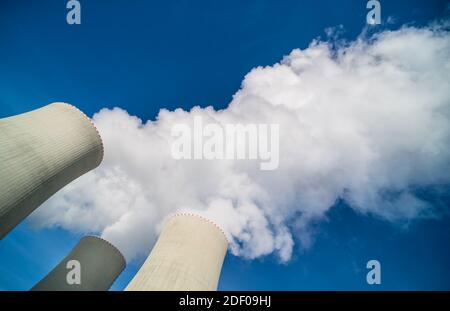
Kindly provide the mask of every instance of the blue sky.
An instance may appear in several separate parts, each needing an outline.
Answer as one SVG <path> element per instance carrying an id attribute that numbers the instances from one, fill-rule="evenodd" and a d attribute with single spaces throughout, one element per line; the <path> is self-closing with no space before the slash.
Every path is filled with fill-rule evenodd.
<path id="1" fill-rule="evenodd" d="M 310 1 L 116 1 L 96 0 L 82 1 L 82 25 L 72 26 L 66 24 L 65 1 L 46 1 L 2 0 L 0 6 L 0 117 L 17 114 L 57 101 L 69 102 L 90 115 L 105 107 L 121 107 L 145 120 L 154 118 L 161 108 L 189 108 L 195 105 L 224 108 L 239 87 L 244 75 L 257 66 L 271 65 L 295 48 L 305 48 L 315 37 L 325 37 L 324 28 L 343 25 L 345 39 L 353 39 L 365 28 L 366 1 Z M 250 261 L 227 254 L 224 265 L 219 290 L 311 290 L 450 289 L 450 218 L 447 214 L 435 219 L 418 220 L 405 224 L 393 224 L 371 216 L 358 214 L 340 201 L 327 215 L 328 221 L 317 224 L 314 244 L 306 251 L 296 249 L 292 261 L 281 265 L 273 255 Z M 30 228 L 26 220 L 0 242 L 0 289 L 25 290 L 30 288 L 67 254 L 81 236 L 58 228 L 38 230 Z M 406 1 L 382 1 L 382 18 L 393 17 L 395 22 L 379 27 L 397 29 L 403 24 L 424 25 L 434 19 L 446 17 L 447 1 Z M 440 192 L 423 190 L 423 196 L 441 210 L 448 210 L 450 203 L 450 187 L 444 187 Z M 366 262 L 371 259 L 380 260 L 382 267 L 382 286 L 369 286 L 366 282 Z M 113 286 L 116 290 L 123 289 L 142 262 L 131 262 Z"/>

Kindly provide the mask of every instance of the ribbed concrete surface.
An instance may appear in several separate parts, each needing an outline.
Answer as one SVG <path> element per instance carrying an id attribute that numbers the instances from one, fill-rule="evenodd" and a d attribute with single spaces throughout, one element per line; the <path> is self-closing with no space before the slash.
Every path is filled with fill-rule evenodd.
<path id="1" fill-rule="evenodd" d="M 224 258 L 226 254 L 228 243 L 226 237 L 217 225 L 202 217 L 190 214 L 179 214 L 168 219 L 150 255 L 125 290 L 131 291 L 146 290 L 155 290 L 168 291 L 172 290 L 189 291 L 207 291 L 216 290 Z"/>
<path id="2" fill-rule="evenodd" d="M 108 290 L 125 267 L 125 260 L 122 254 L 112 245 L 108 242 L 100 238 L 92 236 L 88 236 L 81 239 L 71 252 L 45 277 L 30 290 L 39 291 L 56 291 L 60 290 L 69 291 L 103 291 Z M 80 264 L 80 278 L 81 284 L 69 284 L 67 281 L 67 274 L 72 270 L 67 268 L 67 262 L 71 260 L 77 260 Z"/>
<path id="3" fill-rule="evenodd" d="M 60 189 L 78 177 L 98 166 L 103 159 L 103 147 L 101 139 L 96 129 L 88 117 L 75 107 L 62 103 L 54 103 L 37 110 L 0 120 L 0 240 L 22 220 L 41 204 Z"/>

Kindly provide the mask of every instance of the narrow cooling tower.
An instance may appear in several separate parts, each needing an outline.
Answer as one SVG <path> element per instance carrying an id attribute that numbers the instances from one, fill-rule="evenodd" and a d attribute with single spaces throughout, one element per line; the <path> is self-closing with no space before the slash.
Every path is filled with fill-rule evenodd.
<path id="1" fill-rule="evenodd" d="M 168 219 L 155 246 L 147 259 L 125 290 L 131 291 L 144 290 L 165 290 L 194 291 L 216 290 L 224 258 L 226 254 L 228 244 L 227 239 L 219 227 L 212 222 L 202 217 L 191 214 L 178 214 Z"/>
<path id="2" fill-rule="evenodd" d="M 39 109 L 26 113 L 11 117 L 0 119 L 0 240 L 4 236 L 41 204 L 60 189 L 78 177 L 98 166 L 103 159 L 103 148 L 101 138 L 89 118 L 76 108 L 68 104 L 60 103 L 54 103 Z"/>
<path id="3" fill-rule="evenodd" d="M 81 239 L 71 252 L 44 278 L 31 289 L 35 291 L 56 291 L 60 290 L 69 291 L 104 291 L 109 289 L 115 280 L 125 267 L 125 260 L 120 251 L 108 242 L 100 238 L 92 236 L 88 236 Z"/>

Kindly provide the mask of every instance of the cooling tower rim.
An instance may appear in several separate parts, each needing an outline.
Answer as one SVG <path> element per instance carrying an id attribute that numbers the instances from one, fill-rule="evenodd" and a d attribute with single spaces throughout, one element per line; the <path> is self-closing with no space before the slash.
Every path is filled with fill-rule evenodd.
<path id="1" fill-rule="evenodd" d="M 100 163 L 103 159 L 104 155 L 104 146 L 102 138 L 97 128 L 93 122 L 91 118 L 90 118 L 81 110 L 75 106 L 69 103 L 63 102 L 55 102 L 49 105 L 62 105 L 70 107 L 70 108 L 75 110 L 78 112 L 89 122 L 96 132 L 100 142 L 101 148 L 101 158 Z"/>
<path id="2" fill-rule="evenodd" d="M 110 246 L 120 255 L 123 260 L 124 264 L 125 267 L 127 263 L 125 256 L 122 253 L 117 247 L 107 240 L 95 235 L 84 235 L 80 240 L 81 242 L 81 240 L 89 238 L 93 238 L 101 241 L 104 242 Z"/>
<path id="3" fill-rule="evenodd" d="M 185 216 L 196 217 L 214 226 L 221 232 L 227 243 L 228 246 L 230 243 L 230 242 L 227 235 L 220 225 L 219 227 L 217 223 L 210 219 L 202 215 L 196 213 L 190 212 L 178 212 L 169 216 L 168 219 L 169 219 L 181 216 Z"/>

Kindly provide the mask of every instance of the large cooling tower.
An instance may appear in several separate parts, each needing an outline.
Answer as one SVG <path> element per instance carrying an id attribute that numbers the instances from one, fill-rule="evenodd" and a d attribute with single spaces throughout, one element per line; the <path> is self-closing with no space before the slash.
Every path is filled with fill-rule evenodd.
<path id="1" fill-rule="evenodd" d="M 60 103 L 54 103 L 39 109 L 26 113 L 11 117 L 0 119 L 0 240 L 4 236 L 41 204 L 60 189 L 78 177 L 98 166 L 103 159 L 103 148 L 101 138 L 89 118 L 76 108 L 68 104 Z"/>
<path id="2" fill-rule="evenodd" d="M 37 291 L 55 291 L 59 290 L 70 291 L 101 291 L 108 290 L 115 280 L 125 267 L 125 260 L 121 253 L 112 245 L 108 242 L 100 238 L 92 236 L 88 236 L 81 239 L 80 241 L 67 256 L 44 278 L 31 289 Z M 79 272 L 79 278 L 74 274 Z M 77 284 L 78 280 L 80 284 Z"/>
<path id="3" fill-rule="evenodd" d="M 191 214 L 178 214 L 168 219 L 157 242 L 147 259 L 125 290 L 131 291 L 144 290 L 170 290 L 191 291 L 216 290 L 224 258 L 226 254 L 228 244 L 227 239 L 219 227 L 212 222 L 202 217 Z"/>

